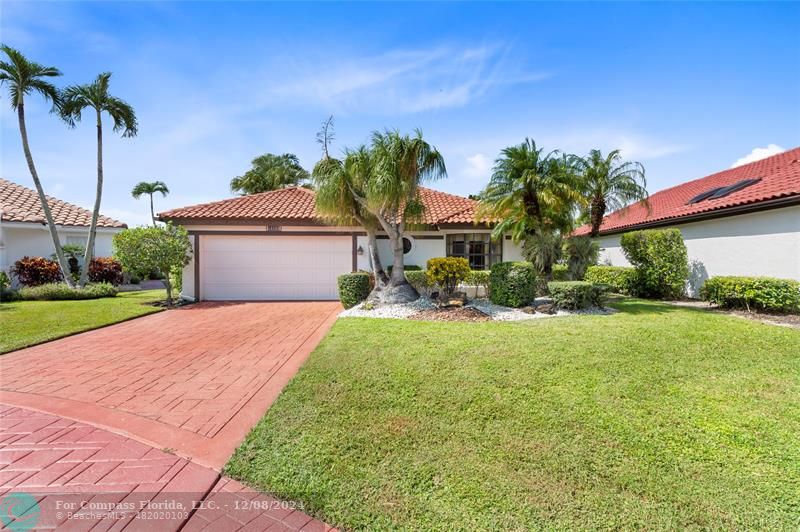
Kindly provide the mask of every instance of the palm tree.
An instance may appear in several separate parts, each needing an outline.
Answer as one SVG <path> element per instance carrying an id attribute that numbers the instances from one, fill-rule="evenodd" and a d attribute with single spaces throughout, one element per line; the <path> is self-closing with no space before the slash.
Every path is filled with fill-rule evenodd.
<path id="1" fill-rule="evenodd" d="M 526 138 L 522 144 L 505 148 L 495 163 L 490 182 L 481 194 L 477 217 L 481 219 L 499 219 L 493 230 L 493 238 L 500 238 L 509 233 L 516 242 L 531 240 L 528 248 L 539 257 L 540 269 L 549 279 L 556 253 L 551 250 L 555 248 L 559 233 L 567 232 L 572 226 L 572 212 L 575 204 L 581 199 L 570 158 L 557 151 L 546 153 L 531 139 Z"/>
<path id="2" fill-rule="evenodd" d="M 389 281 L 379 256 L 377 246 L 377 232 L 380 227 L 378 220 L 358 201 L 357 197 L 366 197 L 365 187 L 372 175 L 372 158 L 368 149 L 363 146 L 355 150 L 346 150 L 344 161 L 332 158 L 324 151 L 323 158 L 315 166 L 312 172 L 312 177 L 316 191 L 315 208 L 322 215 L 341 225 L 350 225 L 355 223 L 363 227 L 367 233 L 368 247 L 368 254 L 375 279 L 375 291 L 382 291 Z"/>
<path id="3" fill-rule="evenodd" d="M 19 128 L 25 157 L 35 186 L 55 250 L 56 256 L 65 281 L 69 286 L 73 286 L 69 266 L 63 251 L 47 198 L 45 194 L 34 163 L 29 144 L 25 119 L 25 110 L 24 96 L 33 93 L 37 93 L 53 104 L 53 110 L 57 109 L 60 103 L 60 97 L 58 89 L 45 78 L 61 76 L 61 72 L 56 67 L 49 67 L 30 61 L 19 51 L 7 45 L 1 45 L 0 49 L 6 56 L 8 60 L 0 61 L 0 84 L 8 84 L 11 106 L 17 112 Z"/>
<path id="4" fill-rule="evenodd" d="M 230 185 L 232 191 L 244 195 L 259 193 L 279 189 L 284 187 L 302 185 L 310 178 L 309 173 L 301 166 L 297 156 L 289 153 L 277 155 L 267 153 L 252 160 L 252 168 L 243 175 L 232 179 Z"/>
<path id="5" fill-rule="evenodd" d="M 111 73 L 106 72 L 100 74 L 92 83 L 84 85 L 76 85 L 68 87 L 63 91 L 60 114 L 70 127 L 75 127 L 76 123 L 81 120 L 82 112 L 89 107 L 95 111 L 97 134 L 97 176 L 96 195 L 84 259 L 84 265 L 80 277 L 79 286 L 83 287 L 86 283 L 89 265 L 93 255 L 97 224 L 102 196 L 103 182 L 103 168 L 102 115 L 105 111 L 112 119 L 114 132 L 122 131 L 122 137 L 135 137 L 138 131 L 137 119 L 133 108 L 123 100 L 111 95 L 108 91 Z"/>
<path id="6" fill-rule="evenodd" d="M 154 213 L 153 196 L 156 193 L 161 193 L 162 197 L 166 197 L 169 192 L 169 190 L 165 183 L 160 181 L 155 181 L 151 182 L 139 182 L 132 190 L 132 197 L 138 200 L 141 196 L 145 194 L 149 195 L 151 216 L 152 222 L 154 227 L 157 225 Z"/>
<path id="7" fill-rule="evenodd" d="M 414 136 L 402 135 L 397 131 L 373 132 L 371 144 L 372 175 L 365 185 L 364 196 L 356 194 L 356 200 L 375 217 L 388 236 L 393 254 L 393 263 L 389 281 L 379 297 L 382 303 L 398 303 L 416 300 L 420 295 L 406 280 L 404 268 L 403 238 L 407 222 L 421 218 L 424 208 L 419 198 L 419 186 L 424 183 L 446 177 L 446 169 L 443 157 L 438 150 L 423 139 L 422 132 L 416 129 Z"/>
<path id="8" fill-rule="evenodd" d="M 598 235 L 605 214 L 608 210 L 615 211 L 637 201 L 647 201 L 648 196 L 644 166 L 638 162 L 623 162 L 619 150 L 614 150 L 604 158 L 600 150 L 591 150 L 587 158 L 578 159 L 577 165 L 580 176 L 580 186 L 585 199 L 587 214 L 591 224 L 590 236 L 594 237 Z"/>

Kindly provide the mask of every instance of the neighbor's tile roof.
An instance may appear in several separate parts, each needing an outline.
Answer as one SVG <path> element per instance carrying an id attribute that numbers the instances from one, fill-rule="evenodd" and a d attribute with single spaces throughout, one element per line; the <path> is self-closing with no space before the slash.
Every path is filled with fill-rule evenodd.
<path id="1" fill-rule="evenodd" d="M 723 171 L 658 192 L 649 197 L 650 210 L 645 206 L 639 203 L 606 216 L 601 227 L 600 234 L 620 231 L 656 222 L 666 222 L 704 213 L 711 213 L 731 208 L 800 195 L 800 147 L 758 161 Z M 720 198 L 688 204 L 689 200 L 700 194 L 709 190 L 734 184 L 742 180 L 760 178 L 759 182 Z M 589 234 L 590 227 L 586 225 L 576 230 L 574 234 Z"/>
<path id="2" fill-rule="evenodd" d="M 325 223 L 315 210 L 315 195 L 313 191 L 302 187 L 289 187 L 283 189 L 175 209 L 160 213 L 159 217 L 166 220 L 189 221 L 262 220 L 293 220 L 305 222 Z M 420 186 L 420 197 L 425 209 L 421 222 L 429 225 L 473 222 L 477 201 L 470 199 L 426 188 Z"/>
<path id="3" fill-rule="evenodd" d="M 25 222 L 45 224 L 45 217 L 36 191 L 4 179 L 0 178 L 0 220 L 8 222 Z M 69 226 L 81 226 L 86 227 L 90 225 L 92 213 L 88 210 L 54 198 L 47 195 L 48 202 L 56 225 Z M 101 215 L 98 219 L 98 227 L 119 228 L 127 228 L 126 224 L 114 219 Z"/>

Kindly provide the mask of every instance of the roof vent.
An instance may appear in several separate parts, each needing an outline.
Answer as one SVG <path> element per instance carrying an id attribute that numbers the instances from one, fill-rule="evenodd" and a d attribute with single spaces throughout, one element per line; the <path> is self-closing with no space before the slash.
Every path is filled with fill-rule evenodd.
<path id="1" fill-rule="evenodd" d="M 757 183 L 761 181 L 762 178 L 753 178 L 739 181 L 731 185 L 723 187 L 718 187 L 704 192 L 695 196 L 688 201 L 687 205 L 695 204 L 707 200 L 719 199 Z"/>

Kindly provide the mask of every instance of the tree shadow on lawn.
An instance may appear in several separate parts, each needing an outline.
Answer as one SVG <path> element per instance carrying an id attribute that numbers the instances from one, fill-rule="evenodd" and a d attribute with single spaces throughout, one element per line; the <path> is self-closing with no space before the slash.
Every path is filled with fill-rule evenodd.
<path id="1" fill-rule="evenodd" d="M 622 313 L 637 315 L 652 314 L 657 315 L 678 312 L 689 312 L 709 314 L 708 309 L 677 306 L 661 301 L 637 299 L 630 298 L 628 299 L 623 299 L 610 302 L 608 306 L 614 308 Z"/>

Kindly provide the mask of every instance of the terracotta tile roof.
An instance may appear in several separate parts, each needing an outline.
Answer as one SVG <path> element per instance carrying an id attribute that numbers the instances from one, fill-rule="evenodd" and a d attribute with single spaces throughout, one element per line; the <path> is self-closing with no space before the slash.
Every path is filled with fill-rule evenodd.
<path id="1" fill-rule="evenodd" d="M 655 193 L 649 197 L 650 210 L 638 203 L 605 216 L 600 234 L 615 232 L 657 222 L 666 222 L 691 216 L 774 200 L 796 196 L 800 199 L 800 147 L 758 161 L 723 171 L 667 189 Z M 708 199 L 689 204 L 690 200 L 699 194 L 716 188 L 728 186 L 746 179 L 761 179 L 756 183 L 716 199 Z M 573 234 L 588 234 L 590 229 L 587 225 L 576 230 Z"/>
<path id="2" fill-rule="evenodd" d="M 300 187 L 289 187 L 283 189 L 170 210 L 159 214 L 161 219 L 183 222 L 190 221 L 256 221 L 279 220 L 322 224 L 326 224 L 315 212 L 314 191 Z M 477 201 L 427 188 L 420 187 L 420 196 L 425 208 L 422 223 L 430 225 L 458 223 L 473 223 Z"/>
<path id="3" fill-rule="evenodd" d="M 45 224 L 45 217 L 36 191 L 4 179 L 0 178 L 0 220 L 10 222 L 27 222 Z M 48 202 L 56 225 L 89 227 L 91 221 L 91 211 L 90 211 L 47 195 Z M 127 228 L 126 224 L 114 219 L 100 215 L 97 227 L 118 228 Z"/>

